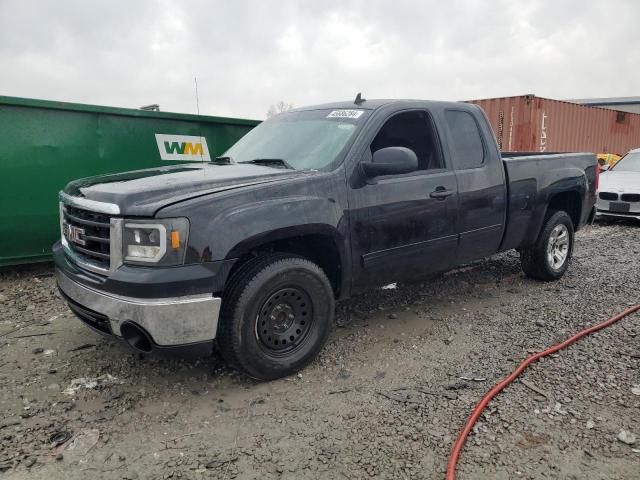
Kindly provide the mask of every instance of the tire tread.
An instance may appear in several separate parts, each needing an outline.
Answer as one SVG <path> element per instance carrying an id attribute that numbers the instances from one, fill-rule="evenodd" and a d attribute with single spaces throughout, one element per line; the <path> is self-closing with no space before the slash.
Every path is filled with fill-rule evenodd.
<path id="1" fill-rule="evenodd" d="M 543 281 L 553 281 L 557 280 L 563 276 L 567 269 L 571 259 L 573 249 L 574 235 L 573 224 L 571 218 L 568 213 L 562 210 L 552 210 L 547 213 L 545 221 L 535 244 L 530 247 L 522 249 L 520 253 L 521 264 L 523 270 L 526 275 L 532 278 Z M 553 228 L 560 223 L 568 224 L 570 237 L 571 237 L 569 255 L 563 268 L 558 272 L 551 270 L 548 266 L 546 259 L 546 250 L 548 238 Z"/>
<path id="2" fill-rule="evenodd" d="M 255 379 L 263 380 L 278 377 L 274 376 L 269 377 L 258 371 L 242 356 L 242 345 L 241 322 L 236 320 L 242 315 L 241 310 L 248 301 L 250 296 L 256 288 L 255 284 L 264 271 L 294 264 L 298 267 L 302 266 L 309 272 L 303 272 L 313 281 L 332 292 L 330 283 L 323 270 L 314 263 L 300 256 L 283 253 L 274 253 L 257 257 L 249 261 L 234 274 L 225 290 L 217 338 L 218 348 L 224 359 L 233 367 L 244 372 Z M 331 297 L 331 312 L 333 312 L 333 297 Z M 322 340 L 322 344 L 327 339 L 328 331 Z"/>

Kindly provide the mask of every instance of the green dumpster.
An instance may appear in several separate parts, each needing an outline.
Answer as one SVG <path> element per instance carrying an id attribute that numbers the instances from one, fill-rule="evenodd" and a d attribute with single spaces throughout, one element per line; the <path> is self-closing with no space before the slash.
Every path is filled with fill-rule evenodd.
<path id="1" fill-rule="evenodd" d="M 87 105 L 0 96 L 0 266 L 43 261 L 50 259 L 51 246 L 59 236 L 58 203 L 57 194 L 69 180 L 93 175 L 154 167 L 186 161 L 205 161 L 223 152 L 256 125 L 259 121 Z"/>

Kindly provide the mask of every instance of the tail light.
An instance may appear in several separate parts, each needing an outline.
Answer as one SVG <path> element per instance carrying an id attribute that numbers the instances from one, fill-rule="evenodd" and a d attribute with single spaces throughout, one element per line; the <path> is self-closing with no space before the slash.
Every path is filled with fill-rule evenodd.
<path id="1" fill-rule="evenodd" d="M 597 192 L 599 188 L 599 180 L 601 171 L 601 167 L 599 162 L 596 163 L 595 178 L 595 191 Z"/>

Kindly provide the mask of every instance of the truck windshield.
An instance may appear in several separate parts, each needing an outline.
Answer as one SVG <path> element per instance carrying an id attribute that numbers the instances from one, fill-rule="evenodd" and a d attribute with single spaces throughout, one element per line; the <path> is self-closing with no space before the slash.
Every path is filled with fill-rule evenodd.
<path id="1" fill-rule="evenodd" d="M 252 130 L 224 153 L 222 157 L 228 157 L 235 163 L 251 162 L 280 168 L 284 165 L 297 170 L 318 170 L 328 166 L 337 160 L 353 136 L 358 126 L 364 122 L 368 112 L 364 110 L 324 110 L 318 110 L 284 113 L 265 121 Z M 261 160 L 272 159 L 271 163 Z M 281 160 L 280 165 L 274 160 Z"/>
<path id="2" fill-rule="evenodd" d="M 640 172 L 640 152 L 634 152 L 628 154 L 618 161 L 613 168 L 613 170 L 618 171 L 625 171 Z"/>

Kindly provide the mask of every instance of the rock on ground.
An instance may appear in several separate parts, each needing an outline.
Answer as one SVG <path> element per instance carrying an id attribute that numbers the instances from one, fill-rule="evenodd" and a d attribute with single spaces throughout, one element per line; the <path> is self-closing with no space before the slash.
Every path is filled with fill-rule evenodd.
<path id="1" fill-rule="evenodd" d="M 270 479 L 343 478 L 430 479 L 443 477 L 450 448 L 467 416 L 483 394 L 526 356 L 637 303 L 640 278 L 640 225 L 631 223 L 601 224 L 578 233 L 574 260 L 566 276 L 556 283 L 541 283 L 523 277 L 516 252 L 497 255 L 420 283 L 376 290 L 337 306 L 337 328 L 320 357 L 299 375 L 260 385 L 228 369 L 217 357 L 191 362 L 133 355 L 120 344 L 96 336 L 73 317 L 57 294 L 50 265 L 0 271 L 0 468 L 5 479 L 165 478 Z M 640 362 L 640 314 L 636 314 L 530 367 L 523 376 L 492 401 L 465 446 L 459 466 L 459 479 L 504 478 L 638 479 L 640 455 L 618 434 L 640 432 L 640 398 L 636 392 Z"/>

